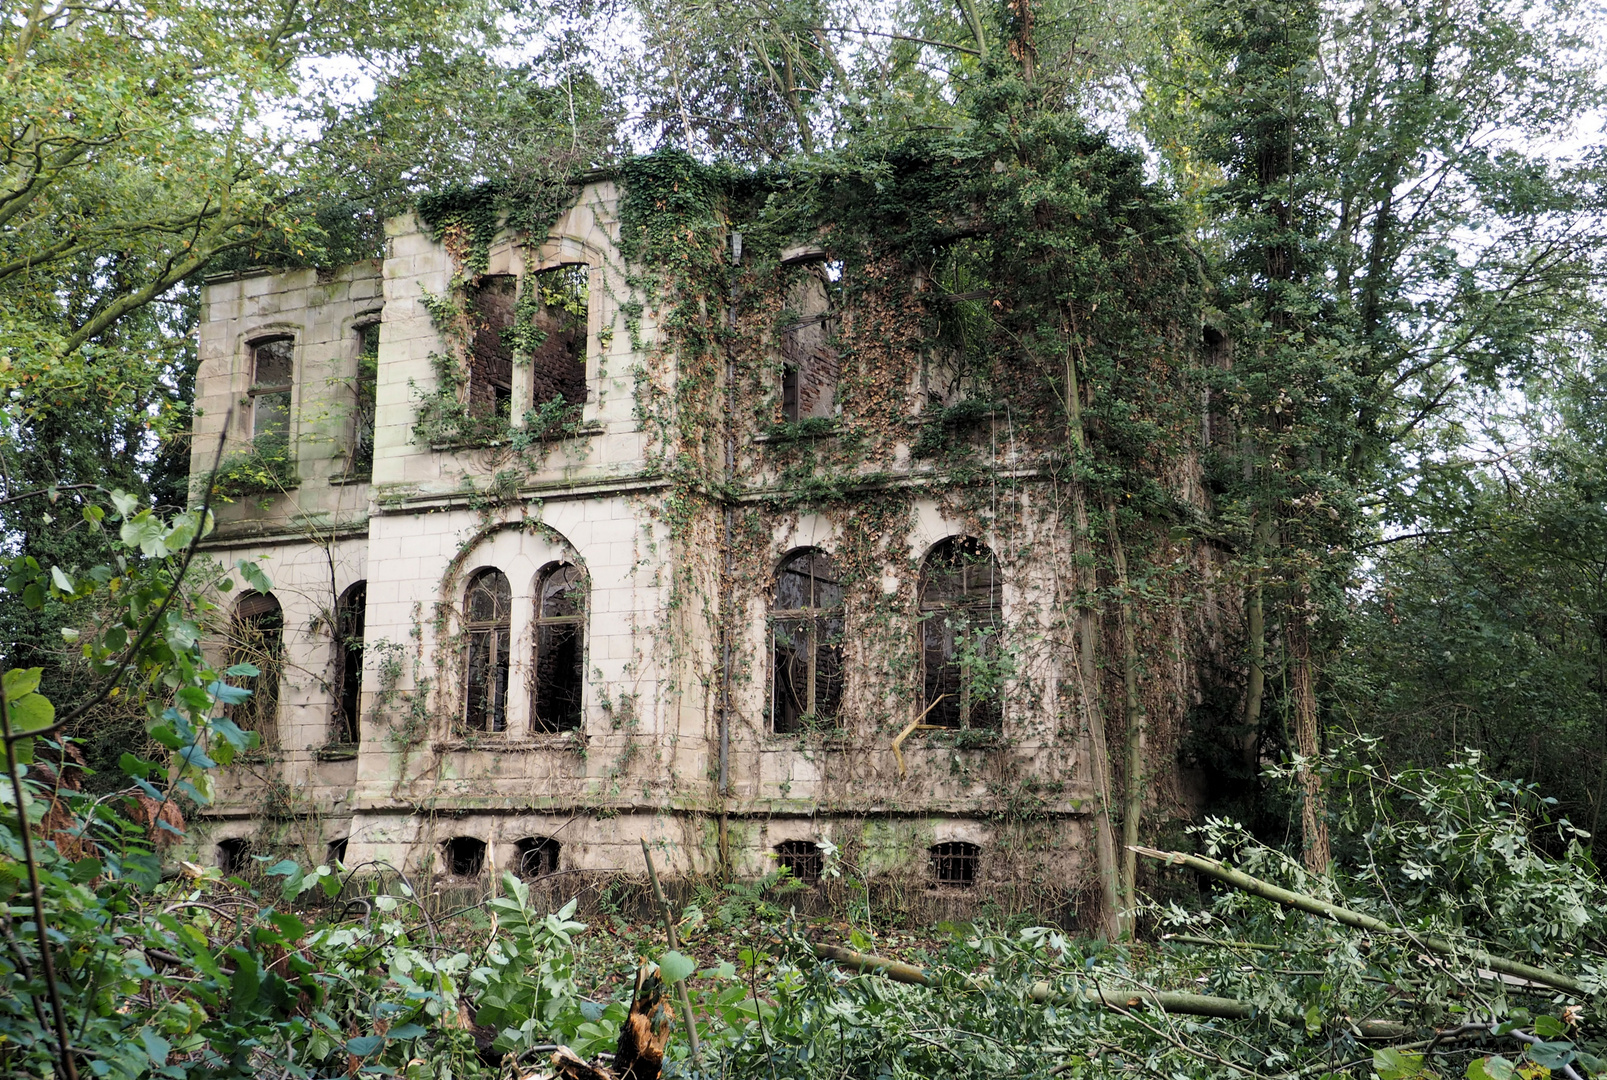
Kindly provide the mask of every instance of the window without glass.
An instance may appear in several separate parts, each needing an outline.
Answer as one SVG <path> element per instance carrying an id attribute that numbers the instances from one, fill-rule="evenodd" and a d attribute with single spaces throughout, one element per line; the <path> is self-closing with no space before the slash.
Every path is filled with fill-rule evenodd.
<path id="1" fill-rule="evenodd" d="M 811 725 L 837 725 L 842 685 L 843 591 L 832 560 L 825 552 L 809 549 L 790 556 L 779 568 L 772 614 L 773 656 L 772 726 L 776 733 L 792 733 Z"/>
<path id="2" fill-rule="evenodd" d="M 814 265 L 807 268 L 795 279 L 788 292 L 788 305 L 802 316 L 782 331 L 781 341 L 782 363 L 781 394 L 782 420 L 793 423 L 814 418 L 828 418 L 833 415 L 835 388 L 840 375 L 840 358 L 832 343 L 835 316 L 831 313 L 831 295 L 836 289 L 827 267 Z"/>
<path id="3" fill-rule="evenodd" d="M 346 590 L 337 603 L 336 634 L 335 645 L 339 696 L 331 738 L 337 744 L 357 744 L 360 739 L 360 712 L 366 602 L 366 582 L 358 582 Z"/>
<path id="4" fill-rule="evenodd" d="M 230 630 L 229 664 L 251 663 L 260 673 L 242 680 L 241 685 L 252 692 L 246 700 L 230 707 L 230 717 L 242 730 L 258 732 L 261 747 L 277 746 L 277 709 L 282 658 L 284 619 L 280 604 L 273 595 L 248 592 L 242 596 L 236 607 Z"/>
<path id="5" fill-rule="evenodd" d="M 251 856 L 251 842 L 244 838 L 231 838 L 220 841 L 217 846 L 216 859 L 217 865 L 225 876 L 239 876 L 248 874 L 254 865 Z"/>
<path id="6" fill-rule="evenodd" d="M 961 841 L 938 843 L 929 849 L 932 885 L 940 887 L 970 887 L 975 884 L 982 851 L 978 845 Z"/>
<path id="7" fill-rule="evenodd" d="M 332 864 L 343 864 L 346 858 L 348 848 L 349 838 L 342 837 L 329 843 L 326 848 L 326 862 Z"/>
<path id="8" fill-rule="evenodd" d="M 509 650 L 511 607 L 511 590 L 507 578 L 497 569 L 484 569 L 475 574 L 468 587 L 465 606 L 468 635 L 468 653 L 465 683 L 465 725 L 470 731 L 503 732 L 507 726 L 506 706 L 509 671 Z"/>
<path id="9" fill-rule="evenodd" d="M 513 275 L 492 275 L 481 278 L 470 294 L 470 320 L 473 332 L 469 377 L 469 413 L 474 416 L 509 416 L 511 411 L 513 360 L 512 336 L 517 308 L 517 284 Z"/>
<path id="10" fill-rule="evenodd" d="M 577 729 L 581 727 L 584 656 L 584 631 L 587 585 L 584 574 L 576 565 L 564 563 L 547 568 L 539 578 L 535 624 L 532 706 L 532 730 L 538 732 L 557 732 Z"/>
<path id="11" fill-rule="evenodd" d="M 484 841 L 474 837 L 456 837 L 444 842 L 442 851 L 445 868 L 449 874 L 459 877 L 476 877 L 482 872 L 485 862 L 486 845 Z"/>
<path id="12" fill-rule="evenodd" d="M 1002 672 L 998 644 L 1001 621 L 1001 579 L 991 550 L 971 537 L 952 537 L 937 544 L 927 556 L 920 586 L 920 630 L 927 723 L 954 728 L 999 728 L 1002 724 Z"/>
<path id="13" fill-rule="evenodd" d="M 264 441 L 275 442 L 282 446 L 288 445 L 293 379 L 294 338 L 276 337 L 256 342 L 250 346 L 252 362 L 252 384 L 247 394 L 252 404 L 252 436 L 261 451 Z"/>
<path id="14" fill-rule="evenodd" d="M 380 323 L 374 322 L 357 328 L 356 332 L 359 338 L 359 352 L 354 383 L 351 447 L 347 470 L 352 476 L 366 477 L 371 475 L 373 463 L 377 374 Z"/>
<path id="15" fill-rule="evenodd" d="M 566 264 L 533 274 L 532 283 L 535 301 L 533 345 L 531 359 L 533 375 L 533 405 L 538 406 L 559 399 L 571 405 L 583 404 L 586 396 L 585 346 L 587 333 L 589 294 L 589 267 L 584 264 Z"/>
<path id="16" fill-rule="evenodd" d="M 560 842 L 552 837 L 527 837 L 516 842 L 516 863 L 520 877 L 528 879 L 550 875 L 558 872 L 561 849 Z"/>
<path id="17" fill-rule="evenodd" d="M 816 843 L 806 840 L 794 840 L 781 843 L 775 849 L 778 866 L 789 871 L 796 880 L 806 884 L 814 884 L 820 880 L 824 867 L 823 854 Z"/>

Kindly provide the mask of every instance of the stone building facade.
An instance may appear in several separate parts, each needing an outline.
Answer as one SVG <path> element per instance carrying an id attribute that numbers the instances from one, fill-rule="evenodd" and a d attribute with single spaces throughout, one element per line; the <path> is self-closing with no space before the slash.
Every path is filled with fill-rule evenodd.
<path id="1" fill-rule="evenodd" d="M 224 597 L 231 647 L 264 659 L 252 717 L 265 745 L 225 777 L 205 835 L 226 863 L 269 831 L 311 853 L 462 879 L 497 872 L 639 871 L 644 837 L 671 873 L 759 876 L 784 864 L 806 881 L 835 866 L 929 890 L 994 894 L 1029 885 L 1073 895 L 1089 875 L 1090 752 L 1052 626 L 1069 545 L 1050 490 L 995 420 L 966 436 L 986 469 L 952 481 L 902 435 L 841 476 L 830 501 L 788 496 L 797 457 L 838 438 L 856 404 L 833 342 L 865 330 L 864 317 L 833 309 L 834 265 L 807 243 L 771 256 L 763 268 L 787 325 L 718 312 L 734 342 L 723 365 L 693 372 L 661 324 L 669 309 L 621 254 L 617 181 L 593 176 L 541 237 L 500 236 L 469 266 L 461 236 L 433 234 L 410 215 L 389 222 L 384 259 L 326 271 L 248 272 L 211 279 L 204 288 L 192 475 L 207 475 L 221 435 L 225 467 L 278 438 L 295 466 L 282 483 L 232 491 L 208 550 L 218 560 L 257 559 L 273 581 L 273 594 Z M 962 395 L 939 362 L 893 376 L 881 408 L 917 419 Z M 1195 693 L 1185 674 L 1157 679 L 1150 729 L 1162 738 Z M 701 453 L 715 463 L 722 485 L 678 481 L 676 463 Z M 666 420 L 654 408 L 681 395 L 724 420 Z M 1161 621 L 1151 628 L 1157 651 L 1188 631 Z"/>

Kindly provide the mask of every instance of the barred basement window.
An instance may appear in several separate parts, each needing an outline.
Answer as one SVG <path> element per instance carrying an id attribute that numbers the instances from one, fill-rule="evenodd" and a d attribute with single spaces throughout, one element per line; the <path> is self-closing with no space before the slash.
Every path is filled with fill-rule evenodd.
<path id="1" fill-rule="evenodd" d="M 930 848 L 932 884 L 937 887 L 960 887 L 969 888 L 975 884 L 981 852 L 979 845 L 961 841 L 938 843 Z"/>
<path id="2" fill-rule="evenodd" d="M 511 607 L 511 589 L 507 578 L 498 570 L 491 568 L 478 571 L 471 580 L 467 591 L 465 606 L 468 637 L 468 652 L 465 679 L 465 703 L 464 724 L 469 730 L 496 733 L 507 729 L 507 701 Z"/>
<path id="3" fill-rule="evenodd" d="M 818 549 L 805 549 L 787 558 L 778 569 L 772 616 L 773 651 L 772 726 L 776 733 L 792 733 L 811 725 L 837 726 L 842 687 L 843 590 L 831 557 Z"/>
<path id="4" fill-rule="evenodd" d="M 346 590 L 337 602 L 335 647 L 339 696 L 331 738 L 335 744 L 357 744 L 360 739 L 360 711 L 366 607 L 366 582 L 357 582 Z"/>
<path id="5" fill-rule="evenodd" d="M 241 680 L 242 687 L 252 692 L 245 701 L 229 707 L 228 715 L 242 730 L 259 734 L 261 748 L 278 746 L 277 710 L 281 669 L 284 620 L 281 605 L 273 595 L 247 592 L 238 601 L 231 624 L 228 654 L 231 665 L 245 663 L 256 667 L 260 674 Z"/>
<path id="6" fill-rule="evenodd" d="M 557 873 L 561 848 L 560 842 L 554 838 L 537 836 L 516 841 L 516 863 L 520 877 L 527 879 L 537 878 Z"/>
<path id="7" fill-rule="evenodd" d="M 933 547 L 926 558 L 921 578 L 919 622 L 923 669 L 924 705 L 930 708 L 925 722 L 952 728 L 998 728 L 1002 726 L 1002 683 L 1004 673 L 999 654 L 998 640 L 1001 624 L 1001 579 L 993 553 L 982 543 L 971 537 L 949 537 Z"/>
<path id="8" fill-rule="evenodd" d="M 263 440 L 276 441 L 288 446 L 289 427 L 293 386 L 293 367 L 294 339 L 288 336 L 280 336 L 251 343 L 252 383 L 247 395 L 252 403 L 252 441 Z M 261 452 L 265 448 L 259 444 L 258 448 Z"/>
<path id="9" fill-rule="evenodd" d="M 824 867 L 823 853 L 815 842 L 806 840 L 784 841 L 775 848 L 779 867 L 790 872 L 793 878 L 805 884 L 814 884 L 820 880 Z"/>
<path id="10" fill-rule="evenodd" d="M 443 845 L 443 860 L 448 873 L 457 877 L 476 877 L 482 872 L 485 861 L 486 844 L 482 840 L 471 837 L 456 837 L 446 841 Z"/>
<path id="11" fill-rule="evenodd" d="M 584 657 L 584 632 L 587 592 L 586 576 L 576 565 L 561 563 L 547 568 L 539 578 L 534 629 L 534 653 L 532 699 L 532 729 L 536 732 L 557 732 L 581 728 Z"/>
<path id="12" fill-rule="evenodd" d="M 243 838 L 230 838 L 218 842 L 216 855 L 217 865 L 225 876 L 240 876 L 248 873 L 252 865 L 250 840 Z"/>

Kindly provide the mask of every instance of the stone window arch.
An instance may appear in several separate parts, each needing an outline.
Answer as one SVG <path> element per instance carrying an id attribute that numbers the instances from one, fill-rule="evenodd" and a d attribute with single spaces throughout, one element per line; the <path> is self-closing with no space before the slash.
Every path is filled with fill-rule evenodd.
<path id="1" fill-rule="evenodd" d="M 335 626 L 336 702 L 330 738 L 334 744 L 353 745 L 360 741 L 361 691 L 364 649 L 364 630 L 366 618 L 366 581 L 359 581 L 348 588 L 337 601 Z"/>
<path id="2" fill-rule="evenodd" d="M 230 707 L 229 716 L 242 730 L 258 733 L 261 747 L 270 748 L 279 745 L 277 717 L 283 659 L 283 634 L 285 622 L 281 605 L 273 595 L 251 591 L 244 593 L 236 604 L 230 626 L 229 647 L 229 664 L 251 664 L 260 672 L 243 680 L 243 687 L 252 693 L 246 700 Z"/>
<path id="3" fill-rule="evenodd" d="M 790 554 L 778 567 L 772 605 L 772 651 L 773 667 L 771 713 L 772 729 L 777 733 L 795 732 L 810 726 L 839 726 L 842 685 L 842 650 L 844 633 L 843 588 L 832 557 L 820 549 L 806 548 Z"/>
<path id="4" fill-rule="evenodd" d="M 468 730 L 495 733 L 507 731 L 507 712 L 512 599 L 508 578 L 497 568 L 486 568 L 476 572 L 470 579 L 465 596 L 464 610 L 468 641 L 467 659 L 464 678 L 464 725 Z"/>
<path id="5" fill-rule="evenodd" d="M 918 624 L 921 647 L 925 722 L 943 727 L 996 729 L 1002 726 L 1002 669 L 999 646 L 1002 617 L 1002 582 L 995 556 L 986 545 L 973 537 L 953 536 L 938 543 L 927 554 L 920 579 Z"/>
<path id="6" fill-rule="evenodd" d="M 547 566 L 538 577 L 535 606 L 531 700 L 531 727 L 535 733 L 577 730 L 582 726 L 585 645 L 584 641 L 589 582 L 579 566 L 562 561 Z"/>

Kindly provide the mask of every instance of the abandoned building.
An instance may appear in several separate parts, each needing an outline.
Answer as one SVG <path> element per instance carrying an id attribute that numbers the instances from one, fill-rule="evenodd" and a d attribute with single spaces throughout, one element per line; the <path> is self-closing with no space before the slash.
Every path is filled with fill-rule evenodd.
<path id="1" fill-rule="evenodd" d="M 1090 874 L 1091 750 L 1069 652 L 1057 636 L 1074 552 L 1061 490 L 1034 466 L 1033 432 L 999 410 L 966 413 L 966 374 L 938 349 L 895 364 L 884 350 L 897 305 L 843 300 L 843 266 L 818 239 L 744 253 L 736 229 L 715 236 L 709 254 L 748 275 L 744 302 L 698 308 L 653 285 L 622 242 L 620 179 L 588 175 L 542 233 L 505 230 L 477 246 L 469 231 L 406 215 L 388 222 L 385 258 L 330 270 L 248 271 L 214 277 L 204 286 L 192 475 L 205 478 L 224 439 L 212 558 L 258 560 L 273 588 L 222 597 L 229 650 L 262 669 L 235 719 L 261 736 L 261 748 L 227 771 L 201 833 L 220 863 L 234 869 L 265 837 L 355 866 L 376 861 L 443 880 L 640 870 L 643 838 L 669 873 L 761 876 L 782 866 L 807 885 L 838 868 L 971 895 L 1029 886 L 1075 893 Z M 1173 754 L 1185 712 L 1199 699 L 1191 665 L 1154 662 L 1143 689 L 1151 753 Z M 1146 656 L 1189 651 L 1209 628 L 1181 610 L 1145 621 L 1139 644 Z M 1201 500 L 1196 472 L 1181 466 L 1169 479 L 1180 500 Z M 1199 579 L 1209 561 L 1186 544 L 1166 556 Z M 886 285 L 905 298 L 945 288 L 915 277 Z M 1180 799 L 1177 783 L 1156 781 L 1151 800 Z"/>

